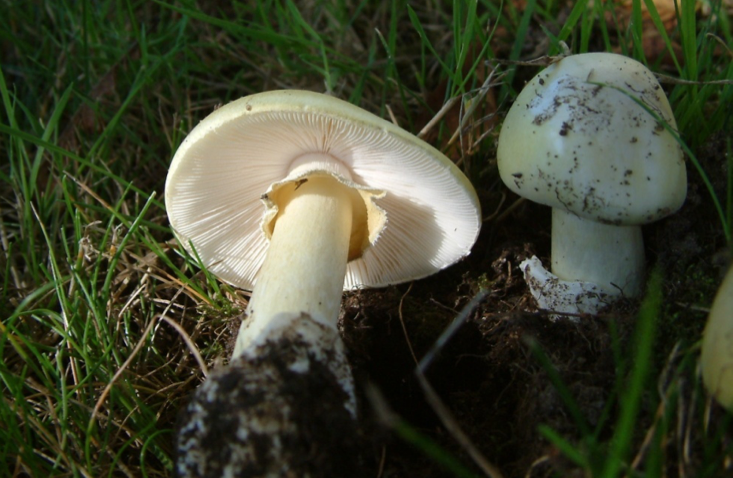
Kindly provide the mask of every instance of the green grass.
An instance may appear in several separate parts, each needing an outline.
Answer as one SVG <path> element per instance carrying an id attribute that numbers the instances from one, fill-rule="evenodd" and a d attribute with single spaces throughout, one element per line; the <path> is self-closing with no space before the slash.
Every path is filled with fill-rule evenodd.
<path id="1" fill-rule="evenodd" d="M 530 0 L 523 11 L 510 1 L 403 2 L 262 0 L 258 2 L 131 1 L 2 1 L 0 20 L 0 147 L 6 160 L 0 162 L 0 447 L 0 476 L 170 476 L 172 472 L 172 436 L 177 410 L 203 376 L 199 366 L 170 320 L 182 326 L 210 364 L 226 355 L 223 340 L 231 334 L 227 320 L 246 305 L 246 296 L 209 276 L 173 242 L 161 196 L 170 157 L 189 130 L 218 104 L 261 90 L 293 87 L 330 92 L 388 118 L 391 111 L 402 126 L 415 133 L 441 106 L 427 103 L 426 96 L 444 82 L 443 102 L 457 97 L 465 115 L 459 118 L 465 139 L 455 156 L 480 190 L 497 177 L 492 159 L 495 138 L 488 113 L 477 107 L 486 94 L 486 60 L 526 60 L 532 51 L 555 55 L 565 41 L 573 52 L 617 49 L 682 82 L 667 86 L 679 125 L 679 136 L 692 156 L 716 135 L 727 134 L 728 188 L 722 196 L 712 186 L 705 192 L 719 203 L 719 222 L 710 226 L 729 237 L 733 222 L 732 124 L 733 76 L 731 18 L 713 1 L 711 16 L 694 12 L 694 2 L 682 2 L 676 12 L 678 27 L 667 33 L 652 1 L 644 1 L 666 47 L 659 58 L 646 58 L 640 21 L 627 24 L 604 2 L 580 2 L 557 21 L 563 2 Z M 650 432 L 644 470 L 630 475 L 661 476 L 668 465 L 662 452 L 665 431 L 676 426 L 677 411 L 703 417 L 708 405 L 695 375 L 696 348 L 688 342 L 675 358 L 663 398 L 673 404 L 685 397 L 687 407 L 661 406 L 642 432 L 633 428 L 642 401 L 656 395 L 654 374 L 666 365 L 652 362 L 652 342 L 637 342 L 635 367 L 619 363 L 619 385 L 628 378 L 634 387 L 616 397 L 619 411 L 614 435 L 608 442 L 577 419 L 584 438 L 575 442 L 546 428 L 542 430 L 575 464 L 596 476 L 620 476 L 638 451 L 639 435 Z M 700 476 L 720 476 L 721 430 L 710 424 L 704 431 L 695 429 Z M 519 87 L 512 81 L 521 67 L 503 64 L 493 81 L 500 118 Z M 660 319 L 655 288 L 641 308 L 638 335 L 652 333 L 644 328 Z M 430 141 L 444 149 L 455 132 L 440 120 Z M 631 17 L 641 19 L 641 2 L 634 2 Z M 689 170 L 709 181 L 705 167 Z"/>

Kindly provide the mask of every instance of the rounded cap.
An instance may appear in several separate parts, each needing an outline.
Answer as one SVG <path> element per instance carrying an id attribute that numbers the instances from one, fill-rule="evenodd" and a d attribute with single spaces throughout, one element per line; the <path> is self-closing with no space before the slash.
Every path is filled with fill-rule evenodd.
<path id="1" fill-rule="evenodd" d="M 367 215 L 379 210 L 380 218 L 367 217 L 369 243 L 360 255 L 348 263 L 344 288 L 377 287 L 424 277 L 450 265 L 468 254 L 477 237 L 481 223 L 480 209 L 475 191 L 463 173 L 438 150 L 396 126 L 350 103 L 326 95 L 305 91 L 286 90 L 255 94 L 222 106 L 198 124 L 181 144 L 172 161 L 166 182 L 165 201 L 171 225 L 180 243 L 191 252 L 193 248 L 208 270 L 227 282 L 251 290 L 266 254 L 272 211 L 268 209 L 269 195 L 286 181 L 295 182 L 312 173 L 334 175 L 340 182 L 354 187 L 367 203 Z"/>
<path id="2" fill-rule="evenodd" d="M 733 267 L 731 267 L 721 285 L 712 305 L 704 331 L 701 349 L 701 365 L 703 380 L 708 390 L 722 406 L 733 412 Z"/>
<path id="3" fill-rule="evenodd" d="M 652 73 L 638 61 L 619 55 L 608 53 L 589 53 L 569 56 L 551 65 L 533 78 L 520 93 L 506 116 L 499 138 L 497 156 L 501 178 L 512 191 L 533 201 L 556 208 L 563 208 L 584 218 L 609 224 L 636 225 L 655 221 L 679 209 L 684 201 L 687 187 L 686 171 L 681 148 L 671 133 L 635 100 L 641 102 L 672 128 L 676 125 L 668 100 Z"/>

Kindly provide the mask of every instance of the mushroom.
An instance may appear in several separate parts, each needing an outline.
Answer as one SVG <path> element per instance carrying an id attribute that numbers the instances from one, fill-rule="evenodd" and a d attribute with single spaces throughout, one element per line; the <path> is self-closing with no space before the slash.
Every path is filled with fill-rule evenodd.
<path id="1" fill-rule="evenodd" d="M 701 354 L 701 364 L 703 381 L 710 394 L 725 408 L 733 413 L 733 267 L 731 267 L 717 293 L 713 303 L 703 335 Z"/>
<path id="2" fill-rule="evenodd" d="M 353 382 L 337 327 L 342 290 L 384 286 L 425 277 L 456 262 L 469 253 L 480 229 L 480 211 L 476 194 L 467 178 L 439 151 L 391 123 L 342 100 L 312 92 L 289 90 L 263 93 L 241 98 L 218 109 L 196 126 L 181 145 L 172 161 L 166 184 L 166 205 L 170 222 L 179 242 L 221 280 L 252 291 L 228 369 L 209 377 L 193 398 L 179 434 L 179 474 L 189 476 L 257 465 L 263 471 L 255 476 L 305 475 L 310 473 L 298 453 L 306 455 L 318 447 L 311 434 L 326 434 L 331 456 L 348 455 L 342 448 L 350 441 L 333 429 L 336 422 L 347 428 L 357 414 Z M 330 398 L 326 407 L 304 407 L 303 394 L 314 384 L 319 395 Z M 337 469 L 332 476 L 346 476 L 349 470 Z"/>
<path id="3" fill-rule="evenodd" d="M 674 129 L 676 125 L 669 103 L 654 75 L 638 61 L 613 53 L 588 53 L 564 57 L 536 75 L 522 90 L 507 114 L 499 136 L 497 157 L 500 176 L 510 190 L 530 200 L 552 207 L 551 273 L 547 272 L 536 257 L 520 264 L 532 293 L 542 308 L 571 313 L 596 313 L 603 304 L 621 295 L 636 297 L 642 291 L 645 263 L 641 225 L 663 218 L 680 208 L 686 196 L 686 170 L 680 145 L 662 122 Z"/>

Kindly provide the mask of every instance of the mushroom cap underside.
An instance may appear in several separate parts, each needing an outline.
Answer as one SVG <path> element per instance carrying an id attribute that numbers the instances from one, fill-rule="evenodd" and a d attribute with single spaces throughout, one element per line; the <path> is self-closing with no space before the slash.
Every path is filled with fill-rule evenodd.
<path id="1" fill-rule="evenodd" d="M 657 80 L 641 63 L 621 55 L 606 53 L 590 53 L 566 57 L 537 74 L 520 93 L 506 116 L 500 135 L 497 154 L 500 175 L 507 186 L 518 194 L 536 202 L 557 208 L 563 208 L 585 218 L 609 224 L 628 225 L 644 224 L 665 217 L 680 208 L 686 196 L 686 170 L 680 146 L 667 128 L 676 129 L 676 124 L 669 103 Z"/>
<path id="2" fill-rule="evenodd" d="M 269 240 L 263 230 L 264 205 L 262 199 L 274 183 L 297 179 L 309 169 L 320 174 L 333 169 L 340 182 L 383 193 L 371 196 L 375 206 L 386 214 L 386 224 L 360 257 L 348 262 L 344 288 L 377 287 L 424 277 L 452 264 L 468 254 L 477 237 L 481 222 L 480 209 L 475 191 L 463 173 L 438 150 L 398 127 L 350 103 L 326 95 L 305 91 L 286 90 L 262 93 L 242 98 L 219 108 L 199 123 L 182 143 L 174 157 L 167 177 L 165 199 L 170 222 L 180 243 L 198 256 L 209 271 L 225 281 L 246 289 L 252 289 L 265 256 Z M 322 158 L 304 166 L 303 159 Z"/>

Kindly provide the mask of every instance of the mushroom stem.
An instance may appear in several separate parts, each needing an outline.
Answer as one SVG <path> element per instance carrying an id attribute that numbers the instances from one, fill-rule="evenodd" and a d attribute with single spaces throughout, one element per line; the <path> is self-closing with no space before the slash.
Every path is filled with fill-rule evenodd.
<path id="1" fill-rule="evenodd" d="M 242 322 L 232 358 L 240 357 L 248 347 L 267 338 L 272 318 L 281 313 L 296 317 L 305 312 L 314 320 L 336 330 L 346 268 L 352 223 L 352 203 L 349 196 L 349 188 L 329 176 L 315 176 L 307 179 L 295 187 L 289 197 L 283 198 L 265 261 L 258 274 L 247 310 L 247 318 Z"/>
<path id="2" fill-rule="evenodd" d="M 637 226 L 622 226 L 610 225 L 585 219 L 559 208 L 553 208 L 552 221 L 552 272 L 561 279 L 569 281 L 582 281 L 596 284 L 604 293 L 617 296 L 623 294 L 630 297 L 639 296 L 643 284 L 645 263 L 641 228 Z"/>
<path id="3" fill-rule="evenodd" d="M 197 391 L 185 411 L 178 437 L 178 474 L 182 477 L 222 476 L 354 476 L 355 468 L 353 457 L 357 451 L 356 404 L 353 380 L 337 325 L 352 225 L 352 203 L 348 187 L 329 176 L 312 176 L 287 186 L 288 192 L 278 197 L 279 210 L 267 256 L 258 276 L 229 366 L 217 369 Z"/>

